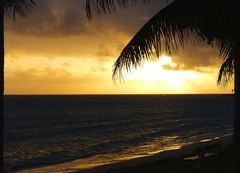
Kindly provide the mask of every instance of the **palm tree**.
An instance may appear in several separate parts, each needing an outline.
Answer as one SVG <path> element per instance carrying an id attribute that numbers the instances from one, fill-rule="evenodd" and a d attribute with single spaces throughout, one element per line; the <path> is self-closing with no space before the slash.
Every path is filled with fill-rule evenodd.
<path id="1" fill-rule="evenodd" d="M 230 80 L 234 78 L 235 92 L 235 106 L 234 129 L 233 140 L 236 156 L 237 164 L 240 165 L 240 56 L 240 27 L 239 23 L 240 13 L 240 8 L 237 0 L 184 0 L 175 0 L 158 13 L 148 21 L 132 39 L 123 50 L 114 64 L 113 71 L 113 80 L 123 80 L 123 72 L 129 71 L 133 68 L 139 67 L 144 61 L 150 59 L 153 54 L 157 54 L 157 58 L 164 51 L 170 54 L 177 53 L 180 46 L 182 48 L 186 45 L 196 43 L 203 40 L 210 44 L 219 48 L 219 55 L 224 61 L 220 69 L 217 84 L 227 84 Z M 115 9 L 116 2 L 121 6 L 125 6 L 136 1 L 119 0 L 114 3 L 114 0 L 87 0 L 87 14 L 90 19 L 92 15 L 92 11 L 96 11 L 99 13 L 109 13 Z M 237 172 L 240 172 L 239 167 Z"/>
<path id="2" fill-rule="evenodd" d="M 0 30 L 0 46 L 1 44 L 0 53 L 0 93 L 0 115 L 1 139 L 0 150 L 1 154 L 0 158 L 1 166 L 0 172 L 4 172 L 4 161 L 3 157 L 4 153 L 3 139 L 4 125 L 4 108 L 3 104 L 4 96 L 4 15 L 14 19 L 18 16 L 22 17 L 26 17 L 26 16 L 31 10 L 35 5 L 35 3 L 31 0 L 3 0 L 2 2 L 1 0 L 0 11 L 0 19 L 1 23 Z"/>

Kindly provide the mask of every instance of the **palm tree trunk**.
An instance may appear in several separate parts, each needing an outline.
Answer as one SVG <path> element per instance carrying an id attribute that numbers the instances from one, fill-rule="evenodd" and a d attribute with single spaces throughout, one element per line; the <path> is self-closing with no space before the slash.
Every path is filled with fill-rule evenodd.
<path id="1" fill-rule="evenodd" d="M 0 145 L 0 159 L 1 165 L 0 172 L 4 172 L 4 160 L 3 156 L 4 146 L 3 139 L 4 133 L 4 116 L 3 103 L 4 95 L 3 97 L 4 91 L 4 1 L 1 1 L 0 10 L 0 19 L 1 23 L 0 30 L 0 44 L 1 48 L 0 53 L 0 91 L 1 89 L 0 98 L 0 126 L 1 130 L 0 130 L 1 135 L 0 136 L 1 140 Z"/>
<path id="2" fill-rule="evenodd" d="M 233 139 L 235 152 L 237 171 L 235 172 L 240 173 L 240 57 L 236 57 L 234 61 L 235 73 L 235 108 L 234 126 L 234 135 Z"/>

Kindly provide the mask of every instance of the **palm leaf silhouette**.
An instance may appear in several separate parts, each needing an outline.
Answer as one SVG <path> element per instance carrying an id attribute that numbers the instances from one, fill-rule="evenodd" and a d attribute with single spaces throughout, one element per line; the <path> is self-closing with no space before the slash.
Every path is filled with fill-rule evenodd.
<path id="1" fill-rule="evenodd" d="M 138 2 L 140 1 L 140 0 L 136 1 L 138 0 L 86 0 L 86 11 L 87 17 L 91 19 L 93 14 L 93 12 L 102 13 L 106 14 L 109 13 L 116 10 L 115 9 L 116 5 L 119 5 L 121 7 L 125 7 L 129 6 L 134 5 Z M 147 3 L 155 1 L 156 0 L 141 0 L 142 1 L 142 2 Z M 165 0 L 167 1 L 169 0 Z"/>
<path id="2" fill-rule="evenodd" d="M 2 2 L 1 0 L 0 15 L 1 22 L 0 33 L 0 46 L 1 44 L 0 51 L 0 92 L 1 90 L 0 97 L 0 123 L 1 131 L 0 138 L 2 142 L 1 141 L 0 148 L 0 154 L 1 152 L 0 161 L 2 166 L 1 167 L 0 172 L 4 172 L 4 157 L 3 159 L 4 154 L 3 151 L 4 147 L 3 145 L 4 141 L 3 134 L 4 128 L 3 130 L 4 124 L 4 109 L 3 105 L 4 95 L 4 15 L 11 18 L 15 19 L 18 16 L 22 17 L 26 17 L 27 15 L 33 8 L 36 5 L 33 0 L 3 0 Z"/>
<path id="3" fill-rule="evenodd" d="M 142 65 L 145 60 L 149 60 L 154 53 L 158 56 L 163 52 L 171 54 L 177 52 L 180 46 L 182 48 L 188 44 L 192 44 L 203 40 L 218 47 L 220 57 L 222 57 L 224 61 L 219 71 L 218 84 L 227 84 L 232 77 L 233 77 L 234 71 L 233 61 L 236 50 L 234 50 L 237 41 L 234 33 L 239 27 L 236 21 L 240 16 L 236 0 L 231 0 L 227 2 L 223 0 L 199 0 L 195 1 L 189 0 L 176 0 L 159 12 L 144 25 L 123 50 L 113 66 L 113 79 L 123 79 L 123 72 L 127 71 L 131 71 L 132 68 L 136 68 Z M 96 11 L 98 13 L 109 13 L 115 9 L 115 5 L 126 6 L 130 4 L 135 4 L 136 0 L 120 0 L 116 1 L 112 0 L 87 0 L 86 4 L 88 17 L 92 17 L 92 11 Z M 233 15 L 234 17 L 229 17 L 229 14 Z M 143 0 L 143 2 L 148 2 L 150 1 Z"/>
<path id="4" fill-rule="evenodd" d="M 122 79 L 124 71 L 128 71 L 141 65 L 144 61 L 149 59 L 155 53 L 158 57 L 162 52 L 166 52 L 170 54 L 175 53 L 178 51 L 179 46 L 183 48 L 187 44 L 192 44 L 196 41 L 207 40 L 207 42 L 216 45 L 219 49 L 219 54 L 225 60 L 219 72 L 218 83 L 226 84 L 232 77 L 233 73 L 233 61 L 236 54 L 235 51 L 236 40 L 231 32 L 226 35 L 226 28 L 221 28 L 221 23 L 213 22 L 216 19 L 221 18 L 221 22 L 225 22 L 229 19 L 225 17 L 221 10 L 227 6 L 214 2 L 210 3 L 208 1 L 208 7 L 205 7 L 206 1 L 177 0 L 164 9 L 162 10 L 146 23 L 136 35 L 132 39 L 126 47 L 125 47 L 116 61 L 113 68 L 113 79 Z M 212 31 L 205 27 L 206 26 L 212 26 Z M 230 19 L 230 21 L 228 21 L 230 27 L 233 26 Z M 203 9 L 205 9 L 206 13 L 203 13 Z M 180 6 L 182 10 L 178 10 Z M 212 19 L 208 17 L 212 15 Z M 238 12 L 237 16 L 240 16 Z"/>
<path id="5" fill-rule="evenodd" d="M 132 39 L 123 50 L 113 66 L 113 80 L 123 80 L 123 73 L 130 71 L 134 68 L 141 66 L 143 62 L 150 59 L 153 54 L 159 56 L 162 52 L 166 52 L 170 54 L 178 52 L 179 47 L 183 48 L 187 44 L 192 44 L 199 41 L 206 41 L 219 49 L 219 56 L 224 60 L 219 72 L 217 83 L 225 85 L 234 77 L 235 97 L 235 105 L 234 128 L 233 136 L 234 142 L 236 171 L 240 172 L 240 106 L 240 34 L 240 27 L 239 23 L 240 13 L 240 9 L 237 0 L 175 0 L 149 20 Z M 87 7 L 88 16 L 91 16 L 91 10 L 95 10 L 99 13 L 108 13 L 115 8 L 112 0 L 89 0 L 89 3 L 93 3 L 93 8 Z M 125 0 L 120 0 L 120 6 L 123 1 Z"/>
<path id="6" fill-rule="evenodd" d="M 32 0 L 4 0 L 4 6 L 5 14 L 9 17 L 16 18 L 18 16 L 22 17 L 26 17 L 28 13 L 32 11 L 32 10 L 36 5 L 34 1 Z"/>

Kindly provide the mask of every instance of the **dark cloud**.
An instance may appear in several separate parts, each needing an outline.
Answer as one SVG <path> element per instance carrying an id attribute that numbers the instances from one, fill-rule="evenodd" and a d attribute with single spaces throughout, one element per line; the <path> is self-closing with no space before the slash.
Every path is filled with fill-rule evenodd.
<path id="1" fill-rule="evenodd" d="M 121 8 L 108 15 L 94 15 L 92 21 L 87 20 L 85 12 L 85 0 L 36 0 L 37 6 L 29 16 L 28 18 L 15 21 L 7 20 L 5 26 L 7 31 L 17 33 L 21 35 L 23 39 L 21 40 L 22 48 L 14 42 L 12 43 L 6 44 L 6 48 L 24 50 L 27 48 L 26 52 L 32 51 L 33 52 L 40 52 L 45 55 L 47 51 L 55 57 L 59 55 L 75 55 L 78 51 L 83 59 L 83 51 L 86 54 L 94 50 L 99 51 L 95 54 L 99 60 L 108 61 L 114 57 L 117 58 L 123 48 L 125 47 L 126 43 L 123 43 L 118 39 L 111 38 L 112 43 L 101 40 L 96 36 L 94 43 L 87 43 L 88 39 L 70 40 L 65 39 L 57 41 L 49 38 L 55 37 L 76 36 L 82 35 L 91 36 L 95 34 L 100 33 L 109 37 L 109 32 L 116 33 L 124 33 L 131 37 L 157 12 L 164 7 L 163 1 L 157 1 L 147 4 L 139 3 L 134 7 Z M 172 60 L 177 64 L 175 67 L 167 65 L 163 66 L 164 69 L 173 70 L 192 70 L 201 71 L 203 67 L 210 67 L 220 63 L 218 56 L 218 52 L 216 48 L 212 49 L 209 45 L 203 44 L 202 45 L 190 46 L 179 50 L 178 54 Z M 33 40 L 26 41 L 25 35 L 45 37 L 43 39 Z M 116 45 L 111 45 L 115 41 L 119 45 L 116 49 Z M 13 57 L 17 57 L 16 52 Z M 31 46 L 28 42 L 32 42 Z M 86 42 L 85 46 L 82 45 Z"/>
<path id="2" fill-rule="evenodd" d="M 204 70 L 201 68 L 216 66 L 220 64 L 221 60 L 219 57 L 218 50 L 217 48 L 214 48 L 209 45 L 205 44 L 207 43 L 203 43 L 199 45 L 185 47 L 184 49 L 180 49 L 177 55 L 173 56 L 173 60 L 176 65 L 177 66 L 165 65 L 163 67 L 164 69 L 169 70 L 194 70 L 200 72 L 211 72 L 209 71 Z"/>
<path id="3" fill-rule="evenodd" d="M 100 27 L 106 28 L 105 26 L 108 26 L 115 30 L 120 32 L 124 32 L 130 35 L 134 35 L 146 22 L 165 6 L 167 4 L 163 1 L 155 1 L 154 3 L 150 3 L 146 4 L 142 3 L 139 3 L 135 6 L 128 7 L 124 9 L 122 8 L 117 10 L 113 13 L 109 15 L 105 16 L 96 17 L 94 18 L 95 22 L 99 24 L 100 21 Z M 102 20 L 107 21 L 104 26 L 102 24 Z"/>
<path id="4" fill-rule="evenodd" d="M 37 6 L 29 16 L 25 19 L 20 19 L 16 21 L 6 20 L 5 30 L 16 32 L 16 33 L 33 35 L 50 37 L 48 36 L 64 36 L 79 35 L 84 33 L 93 34 L 97 32 L 108 32 L 108 30 L 116 30 L 120 32 L 124 32 L 128 33 L 133 34 L 152 16 L 164 6 L 164 5 L 158 2 L 147 4 L 140 3 L 134 7 L 129 7 L 125 9 L 119 9 L 110 15 L 105 15 L 97 16 L 95 15 L 92 21 L 88 21 L 86 17 L 85 10 L 85 0 L 40 0 L 36 2 Z"/>
<path id="5" fill-rule="evenodd" d="M 83 8 L 80 2 L 75 0 L 71 0 L 71 3 L 65 3 L 68 1 L 60 0 L 56 1 L 56 0 L 41 0 L 36 2 L 37 6 L 29 16 L 25 19 L 19 19 L 15 21 L 7 20 L 6 25 L 6 29 L 17 33 L 24 34 L 43 36 L 47 36 L 47 37 L 51 36 L 66 35 L 73 35 L 82 33 L 85 29 L 85 23 L 82 19 L 82 14 Z"/>
<path id="6" fill-rule="evenodd" d="M 176 63 L 184 62 L 185 68 L 193 68 L 201 66 L 205 67 L 215 65 L 217 61 L 218 63 L 219 61 L 218 51 L 216 48 L 212 48 L 212 47 L 206 44 L 202 45 L 187 47 L 186 49 L 182 49 L 179 53 L 178 58 L 176 58 Z"/>

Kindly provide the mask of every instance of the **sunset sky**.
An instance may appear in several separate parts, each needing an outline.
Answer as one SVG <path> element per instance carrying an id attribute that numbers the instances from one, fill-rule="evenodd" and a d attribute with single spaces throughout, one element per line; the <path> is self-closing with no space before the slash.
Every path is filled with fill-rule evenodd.
<path id="1" fill-rule="evenodd" d="M 36 0 L 37 6 L 29 16 L 25 19 L 19 19 L 15 21 L 8 19 L 5 22 L 5 94 L 190 94 L 213 93 L 230 93 L 233 88 L 232 83 L 225 87 L 216 85 L 218 71 L 222 62 L 218 55 L 218 50 L 204 43 L 200 45 L 190 46 L 180 50 L 178 54 L 172 56 L 162 55 L 159 59 L 153 56 L 152 61 L 146 62 L 144 66 L 126 75 L 124 83 L 114 83 L 112 80 L 112 66 L 124 47 L 141 27 L 155 14 L 164 7 L 163 1 L 152 3 L 154 4 L 137 4 L 136 7 L 129 7 L 126 9 L 119 9 L 115 12 L 109 15 L 94 16 L 93 21 L 88 21 L 85 14 L 85 9 L 84 0 Z"/>

